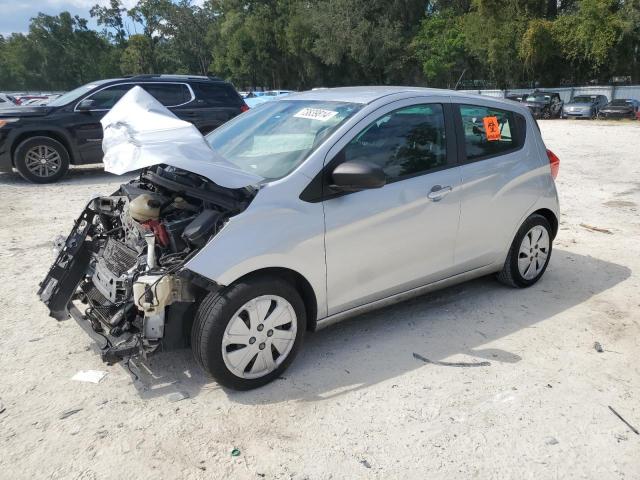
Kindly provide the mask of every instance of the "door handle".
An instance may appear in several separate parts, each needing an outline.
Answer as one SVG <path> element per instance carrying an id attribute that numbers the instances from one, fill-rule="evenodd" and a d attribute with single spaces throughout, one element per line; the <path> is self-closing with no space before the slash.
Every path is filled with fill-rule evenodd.
<path id="1" fill-rule="evenodd" d="M 435 185 L 430 191 L 427 196 L 431 200 L 435 202 L 440 200 L 446 196 L 446 195 L 452 191 L 452 186 L 445 186 Z"/>

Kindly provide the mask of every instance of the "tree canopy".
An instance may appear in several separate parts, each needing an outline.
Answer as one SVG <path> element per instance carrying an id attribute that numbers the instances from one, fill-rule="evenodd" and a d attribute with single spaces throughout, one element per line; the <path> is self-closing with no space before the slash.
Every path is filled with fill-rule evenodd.
<path id="1" fill-rule="evenodd" d="M 96 5 L 89 11 L 99 28 L 91 30 L 86 19 L 63 12 L 54 16 L 40 13 L 30 21 L 28 33 L 0 36 L 0 89 L 68 89 L 96 79 L 143 73 L 169 73 L 212 74 L 231 80 L 240 88 L 279 88 L 302 89 L 323 86 L 363 84 L 405 84 L 454 87 L 462 77 L 463 85 L 471 80 L 500 88 L 542 84 L 606 82 L 616 75 L 640 81 L 640 0 L 207 0 L 200 6 L 189 0 L 140 0 L 129 10 L 118 0 L 110 0 L 109 5 Z"/>

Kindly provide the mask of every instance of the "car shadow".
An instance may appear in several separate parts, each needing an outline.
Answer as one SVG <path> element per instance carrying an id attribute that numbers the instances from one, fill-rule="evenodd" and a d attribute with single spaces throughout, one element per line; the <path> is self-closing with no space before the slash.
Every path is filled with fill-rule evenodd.
<path id="1" fill-rule="evenodd" d="M 21 188 L 40 188 L 55 187 L 67 185 L 92 185 L 98 183 L 123 183 L 134 177 L 137 172 L 131 172 L 121 176 L 110 173 L 104 171 L 104 166 L 100 164 L 85 166 L 71 167 L 65 176 L 57 182 L 50 184 L 37 184 L 29 182 L 21 177 L 16 171 L 10 172 L 0 173 L 0 185 L 13 186 L 18 186 Z"/>
<path id="2" fill-rule="evenodd" d="M 530 328 L 615 286 L 630 276 L 631 270 L 625 266 L 556 248 L 548 271 L 539 283 L 529 289 L 511 289 L 500 284 L 492 277 L 485 277 L 356 317 L 307 336 L 302 351 L 281 378 L 261 388 L 246 392 L 225 391 L 231 400 L 243 404 L 269 404 L 291 399 L 303 401 L 319 401 L 338 396 L 394 378 L 421 367 L 427 362 L 450 366 L 486 366 L 487 362 L 517 363 L 524 352 L 511 352 L 481 346 L 525 328 Z M 135 383 L 141 397 L 150 398 L 177 391 L 184 392 L 193 398 L 202 391 L 221 388 L 193 362 L 190 349 L 176 352 L 160 353 L 134 369 L 139 378 Z M 462 354 L 464 359 L 446 360 Z"/>

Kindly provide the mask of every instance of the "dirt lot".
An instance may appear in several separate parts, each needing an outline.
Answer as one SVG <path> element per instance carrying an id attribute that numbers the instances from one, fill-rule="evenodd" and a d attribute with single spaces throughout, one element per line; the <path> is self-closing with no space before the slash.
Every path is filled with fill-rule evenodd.
<path id="1" fill-rule="evenodd" d="M 15 175 L 0 175 L 0 410 L 0 478 L 144 479 L 149 478 L 293 478 L 297 479 L 418 478 L 545 479 L 549 478 L 640 479 L 640 438 L 611 413 L 609 404 L 638 429 L 640 422 L 640 122 L 540 121 L 546 144 L 562 158 L 559 183 L 563 216 L 549 269 L 541 282 L 527 290 L 510 290 L 488 277 L 358 318 L 309 336 L 302 352 L 284 378 L 255 392 L 227 392 L 201 374 L 187 351 L 153 357 L 137 382 L 123 365 L 106 367 L 90 347 L 90 340 L 73 321 L 55 322 L 35 297 L 37 285 L 53 259 L 51 238 L 67 231 L 92 193 L 110 193 L 123 179 L 95 170 L 74 171 L 63 183 L 50 186 L 28 185 Z M 76 371 L 88 369 L 106 370 L 109 375 L 98 385 L 71 380 Z M 487 362 L 491 365 L 467 368 L 425 363 L 413 357 L 414 352 L 435 362 Z M 184 392 L 189 398 L 170 402 L 172 392 Z M 611 234 L 589 230 L 580 224 L 608 229 Z M 603 354 L 593 350 L 596 341 L 604 346 Z"/>

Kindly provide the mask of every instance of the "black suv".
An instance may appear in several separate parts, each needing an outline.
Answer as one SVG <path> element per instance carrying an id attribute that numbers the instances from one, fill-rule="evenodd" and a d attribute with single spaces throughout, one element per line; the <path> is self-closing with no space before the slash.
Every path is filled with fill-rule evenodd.
<path id="1" fill-rule="evenodd" d="M 31 107 L 26 106 L 0 110 L 0 171 L 10 171 L 14 166 L 26 180 L 37 183 L 55 182 L 64 176 L 70 164 L 86 164 L 102 162 L 102 128 L 100 120 L 127 91 L 136 85 L 142 87 L 180 118 L 194 124 L 204 135 L 249 108 L 232 85 L 215 77 L 171 75 L 139 75 L 125 78 L 96 81 L 73 90 L 57 98 L 45 106 Z"/>

